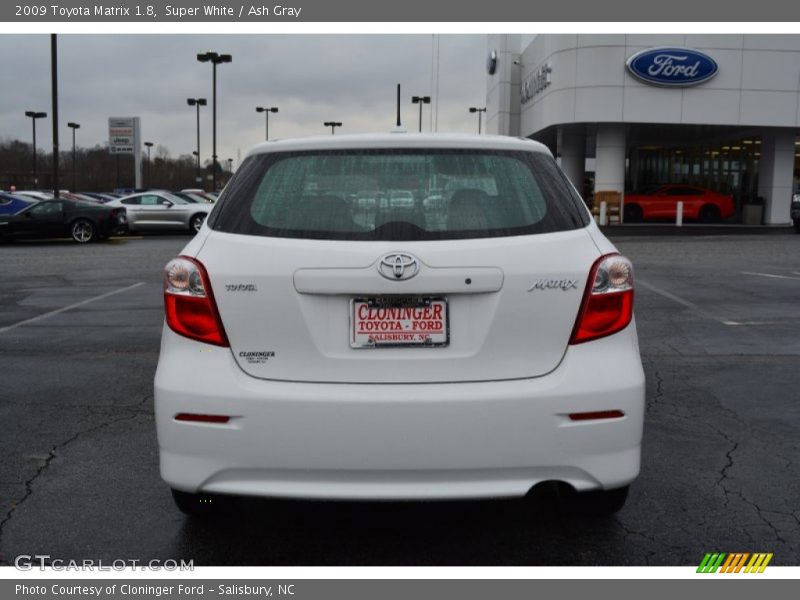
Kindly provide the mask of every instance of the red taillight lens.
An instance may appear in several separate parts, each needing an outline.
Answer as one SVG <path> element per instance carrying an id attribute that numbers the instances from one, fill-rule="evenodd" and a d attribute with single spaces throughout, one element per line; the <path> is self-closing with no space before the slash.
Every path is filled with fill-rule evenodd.
<path id="1" fill-rule="evenodd" d="M 210 423 L 225 424 L 230 421 L 230 417 L 223 415 L 196 414 L 194 413 L 179 413 L 173 418 L 177 421 L 199 422 L 204 423 Z"/>
<path id="2" fill-rule="evenodd" d="M 166 322 L 173 331 L 188 338 L 207 343 L 225 347 L 229 345 L 213 296 L 206 270 L 200 262 L 187 257 L 179 257 L 167 263 L 164 273 L 164 291 Z"/>
<path id="3" fill-rule="evenodd" d="M 633 316 L 633 270 L 630 261 L 621 255 L 605 255 L 597 260 L 592 268 L 582 303 L 570 342 L 570 344 L 576 344 L 608 336 L 627 327 Z"/>
<path id="4" fill-rule="evenodd" d="M 617 410 L 608 410 L 604 411 L 600 411 L 577 413 L 572 413 L 568 415 L 571 421 L 576 421 L 609 419 L 624 418 L 624 412 Z"/>

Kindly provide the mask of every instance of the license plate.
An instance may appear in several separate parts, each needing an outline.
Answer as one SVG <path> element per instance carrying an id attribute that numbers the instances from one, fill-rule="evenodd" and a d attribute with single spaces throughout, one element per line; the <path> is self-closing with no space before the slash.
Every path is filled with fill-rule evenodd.
<path id="1" fill-rule="evenodd" d="M 386 346 L 445 346 L 449 344 L 448 307 L 447 298 L 416 297 L 357 298 L 351 300 L 351 336 L 350 345 L 354 348 L 370 348 Z"/>

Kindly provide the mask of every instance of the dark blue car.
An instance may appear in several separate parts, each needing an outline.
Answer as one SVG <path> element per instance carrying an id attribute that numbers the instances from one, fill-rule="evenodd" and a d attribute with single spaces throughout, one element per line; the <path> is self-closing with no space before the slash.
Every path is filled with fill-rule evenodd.
<path id="1" fill-rule="evenodd" d="M 35 201 L 5 192 L 0 192 L 0 215 L 6 215 L 15 214 L 27 207 Z"/>

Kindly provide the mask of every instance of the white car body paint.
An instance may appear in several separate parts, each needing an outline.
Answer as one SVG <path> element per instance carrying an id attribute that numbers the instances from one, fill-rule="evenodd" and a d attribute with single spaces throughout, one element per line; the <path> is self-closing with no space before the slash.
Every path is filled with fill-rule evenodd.
<path id="1" fill-rule="evenodd" d="M 544 234 L 427 241 L 352 241 L 266 237 L 214 231 L 206 224 L 181 252 L 205 265 L 230 347 L 220 347 L 184 338 L 165 325 L 155 385 L 155 404 L 162 479 L 180 491 L 306 498 L 370 499 L 471 498 L 522 496 L 541 481 L 563 481 L 579 491 L 614 489 L 628 485 L 639 473 L 644 411 L 644 381 L 634 320 L 619 332 L 585 343 L 569 344 L 592 264 L 615 249 L 590 218 L 588 226 Z M 349 303 L 354 297 L 399 294 L 448 297 L 450 344 L 444 347 L 354 348 L 349 345 Z M 394 134 L 382 136 L 334 136 L 260 144 L 249 154 L 322 149 L 400 148 L 506 149 L 549 154 L 545 147 L 529 140 L 488 136 Z M 399 251 L 419 259 L 419 273 L 405 281 L 391 281 L 376 269 L 381 256 Z M 229 423 L 217 424 L 175 421 L 177 413 L 230 415 Z M 569 414 L 621 410 L 622 418 L 571 421 Z M 529 290 L 536 280 L 576 280 L 579 285 Z"/>

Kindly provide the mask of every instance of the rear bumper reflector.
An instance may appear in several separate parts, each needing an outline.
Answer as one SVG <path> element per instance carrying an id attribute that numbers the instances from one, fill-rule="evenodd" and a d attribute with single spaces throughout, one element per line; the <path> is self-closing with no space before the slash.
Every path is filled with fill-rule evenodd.
<path id="1" fill-rule="evenodd" d="M 201 422 L 204 423 L 218 423 L 223 424 L 229 422 L 231 417 L 222 415 L 197 414 L 189 413 L 179 413 L 173 418 L 177 421 Z"/>
<path id="2" fill-rule="evenodd" d="M 609 410 L 607 411 L 600 411 L 576 413 L 569 414 L 570 420 L 575 421 L 607 419 L 612 419 L 624 417 L 624 412 L 617 410 Z"/>

